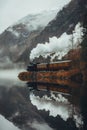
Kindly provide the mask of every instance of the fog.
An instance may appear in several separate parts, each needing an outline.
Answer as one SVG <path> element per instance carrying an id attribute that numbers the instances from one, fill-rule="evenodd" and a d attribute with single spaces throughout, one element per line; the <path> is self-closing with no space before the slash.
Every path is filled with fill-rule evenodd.
<path id="1" fill-rule="evenodd" d="M 43 12 L 41 11 L 48 10 L 56 9 L 60 8 L 61 9 L 64 5 L 68 4 L 71 0 L 21 0 L 23 1 L 19 0 L 0 0 L 0 33 L 1 33 L 9 26 L 13 24 L 20 19 L 25 16 L 29 14 Z"/>
<path id="2" fill-rule="evenodd" d="M 10 70 L 0 70 L 0 85 L 5 85 L 9 87 L 12 87 L 14 85 L 21 86 L 25 86 L 25 83 L 19 80 L 18 78 L 18 74 L 23 71 L 26 71 L 22 69 L 12 69 Z"/>

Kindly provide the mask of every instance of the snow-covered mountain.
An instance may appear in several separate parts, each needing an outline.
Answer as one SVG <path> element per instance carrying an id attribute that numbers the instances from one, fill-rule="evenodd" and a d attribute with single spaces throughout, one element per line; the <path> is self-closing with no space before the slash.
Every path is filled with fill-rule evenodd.
<path id="1" fill-rule="evenodd" d="M 10 67 L 12 66 L 16 67 L 14 63 L 14 66 L 13 64 L 18 58 L 26 49 L 27 48 L 30 46 L 32 39 L 38 35 L 45 27 L 51 20 L 55 18 L 58 11 L 59 10 L 53 10 L 51 11 L 45 11 L 40 14 L 37 14 L 29 15 L 20 20 L 13 25 L 7 28 L 0 36 L 0 60 L 1 62 L 0 67 L 4 67 L 8 66 Z M 24 61 L 23 63 L 20 64 L 23 65 L 24 65 Z"/>
<path id="2" fill-rule="evenodd" d="M 81 35 L 80 36 L 77 40 L 78 44 L 77 42 L 78 50 L 84 38 L 83 37 L 83 31 L 86 29 L 83 26 L 85 20 L 86 21 L 87 3 L 86 0 L 72 0 L 70 3 L 57 13 L 57 15 L 55 19 L 50 22 L 49 23 L 40 33 L 40 34 L 36 36 L 33 40 L 31 44 L 31 47 L 27 48 L 24 52 L 20 57 L 19 60 L 25 62 L 25 57 L 26 59 L 27 55 L 29 52 L 29 57 L 32 59 L 31 57 L 35 55 L 35 57 L 39 57 L 38 59 L 36 58 L 33 60 L 36 62 L 45 62 L 50 59 L 49 51 L 52 56 L 51 60 L 52 59 L 57 56 L 61 57 L 61 54 L 63 57 L 66 53 L 67 51 L 67 54 L 70 49 L 69 48 L 70 46 L 68 46 L 71 41 L 72 43 L 74 39 L 74 44 L 76 43 L 75 40 L 77 36 L 75 36 L 75 31 L 77 27 L 77 35 Z M 66 45 L 66 41 L 68 47 L 64 52 L 63 50 Z M 62 54 L 59 53 L 60 50 L 58 49 L 62 48 L 62 53 Z M 37 54 L 36 51 L 32 49 L 35 48 L 37 49 Z M 54 54 L 56 49 L 57 54 L 58 55 Z M 70 37 L 71 35 L 71 39 L 65 40 Z M 71 48 L 71 49 L 74 48 L 74 50 L 76 46 L 72 47 Z M 42 54 L 44 50 L 45 48 L 45 50 L 44 54 Z M 81 29 L 79 33 L 78 32 L 81 27 Z M 43 58 L 42 57 L 42 56 L 46 58 L 45 59 Z M 55 50 L 53 49 L 51 48 L 55 48 Z M 54 60 L 58 60 L 58 57 L 57 59 Z M 85 25 L 86 25 L 86 23 L 85 21 Z M 62 35 L 65 34 L 67 35 Z M 78 26 L 79 24 L 79 28 Z M 39 52 L 38 50 L 39 48 Z M 50 44 L 51 43 L 53 44 Z M 61 43 L 61 46 L 60 45 Z M 68 48 L 68 51 L 67 50 Z M 28 53 L 27 52 L 28 50 Z M 47 55 L 44 55 L 45 54 Z"/>
<path id="3" fill-rule="evenodd" d="M 57 60 L 65 57 L 70 59 L 71 56 L 65 56 L 70 50 L 75 49 L 78 47 L 80 48 L 82 46 L 80 46 L 84 40 L 83 35 L 83 30 L 85 30 L 86 26 L 86 22 L 84 26 L 84 22 L 86 18 L 87 7 L 87 3 L 86 0 L 72 0 L 65 2 L 68 3 L 67 5 L 63 7 L 63 5 L 60 9 L 56 10 L 53 10 L 49 12 L 46 11 L 40 14 L 29 15 L 17 22 L 13 25 L 5 30 L 5 32 L 0 35 L 0 49 L 1 47 L 0 54 L 0 60 L 2 64 L 0 64 L 0 67 L 5 66 L 15 67 L 17 65 L 23 66 L 25 65 L 27 66 L 30 60 L 32 59 L 36 62 L 45 62 L 51 59 L 52 61 L 53 59 Z M 38 52 L 37 52 L 32 49 L 36 48 L 37 50 Z M 72 41 L 74 41 L 73 43 L 74 47 L 72 47 Z M 39 52 L 38 50 L 38 45 L 39 45 Z M 35 60 L 34 57 L 38 57 L 40 58 L 35 58 Z M 44 50 L 43 49 L 45 49 L 45 52 L 43 53 Z M 46 58 L 45 59 L 43 58 L 42 57 L 42 56 Z M 67 48 L 67 49 L 65 48 L 66 46 Z M 62 47 L 62 51 L 61 49 Z M 14 62 L 14 66 L 13 64 Z"/>
<path id="4" fill-rule="evenodd" d="M 23 37 L 28 37 L 30 32 L 40 30 L 40 32 L 43 28 L 44 30 L 44 28 L 50 21 L 54 19 L 58 11 L 56 10 L 52 10 L 50 11 L 45 11 L 41 13 L 37 14 L 32 14 L 31 16 L 31 14 L 25 17 L 18 21 L 13 25 L 10 27 L 8 27 L 7 31 L 12 32 L 12 34 L 16 36 L 16 37 L 20 37 L 21 34 Z"/>

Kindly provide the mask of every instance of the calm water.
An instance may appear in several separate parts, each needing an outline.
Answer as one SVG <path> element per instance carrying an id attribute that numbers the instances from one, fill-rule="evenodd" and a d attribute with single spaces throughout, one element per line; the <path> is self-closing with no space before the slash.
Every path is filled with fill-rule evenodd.
<path id="1" fill-rule="evenodd" d="M 81 82 L 71 81 L 62 81 L 62 83 L 56 84 L 42 84 L 44 83 L 36 84 L 30 83 L 26 84 L 20 81 L 17 77 L 17 76 L 20 71 L 21 70 L 17 71 L 8 71 L 0 72 L 1 73 L 0 80 L 0 114 L 11 122 L 16 126 L 17 126 L 17 129 L 30 130 L 87 130 L 87 82 L 85 81 Z M 0 126 L 0 130 L 5 130 L 6 128 Z M 11 128 L 12 130 L 16 130 L 16 128 Z"/>

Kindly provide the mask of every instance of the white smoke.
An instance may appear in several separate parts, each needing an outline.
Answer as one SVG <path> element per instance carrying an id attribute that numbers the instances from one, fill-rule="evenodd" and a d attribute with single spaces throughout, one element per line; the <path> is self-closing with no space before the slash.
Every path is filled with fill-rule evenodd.
<path id="1" fill-rule="evenodd" d="M 49 38 L 49 42 L 44 43 L 46 44 L 38 43 L 36 47 L 36 48 L 33 49 L 30 54 L 30 59 L 33 60 L 37 57 L 37 59 L 40 55 L 41 56 L 45 58 L 48 56 L 50 56 L 51 53 L 55 53 L 51 58 L 52 61 L 57 55 L 58 59 L 62 59 L 63 56 L 68 53 L 69 50 L 72 49 L 72 45 L 73 43 L 73 48 L 75 48 L 81 43 L 83 34 L 82 30 L 83 32 L 83 26 L 82 28 L 80 23 L 78 23 L 75 27 L 74 32 L 73 30 L 73 34 L 68 35 L 66 32 L 64 33 L 58 38 L 55 36 L 51 38 Z"/>

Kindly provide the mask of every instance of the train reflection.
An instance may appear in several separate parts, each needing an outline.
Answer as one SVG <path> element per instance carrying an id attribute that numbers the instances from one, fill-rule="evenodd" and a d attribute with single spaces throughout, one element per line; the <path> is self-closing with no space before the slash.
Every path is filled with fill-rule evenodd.
<path id="1" fill-rule="evenodd" d="M 62 80 L 58 79 L 60 80 L 57 79 L 58 82 L 56 83 L 52 82 L 54 83 L 50 82 L 51 83 L 46 82 L 48 83 L 44 82 L 28 82 L 27 85 L 30 89 L 31 90 L 46 91 L 60 92 L 63 93 L 68 94 L 72 94 L 72 90 L 73 92 L 75 88 L 75 91 L 81 88 L 81 83 L 70 81 L 72 80 Z"/>

